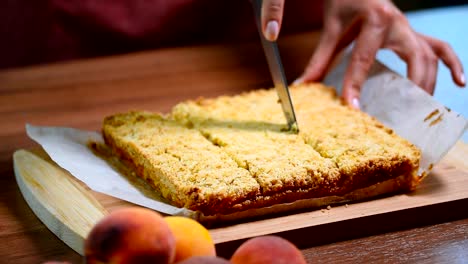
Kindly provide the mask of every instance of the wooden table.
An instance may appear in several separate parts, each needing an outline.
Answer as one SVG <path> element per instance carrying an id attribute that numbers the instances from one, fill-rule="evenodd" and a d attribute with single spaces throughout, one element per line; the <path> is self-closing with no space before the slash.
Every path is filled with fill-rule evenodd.
<path id="1" fill-rule="evenodd" d="M 259 42 L 255 43 L 188 47 L 165 49 L 114 57 L 4 71 L 0 72 L 0 175 L 0 263 L 38 263 L 48 260 L 66 260 L 81 264 L 81 257 L 56 238 L 38 219 L 25 202 L 18 188 L 13 175 L 12 154 L 16 149 L 34 147 L 34 143 L 25 135 L 24 124 L 67 126 L 98 131 L 104 116 L 117 112 L 132 109 L 141 109 L 166 112 L 176 103 L 182 100 L 202 96 L 208 97 L 223 94 L 234 94 L 254 88 L 271 86 L 271 81 Z M 352 220 L 282 234 L 278 234 L 294 241 L 302 250 L 309 262 L 341 263 L 368 262 L 391 262 L 466 263 L 468 259 L 468 200 Z M 291 81 L 300 74 L 317 42 L 318 33 L 307 33 L 282 38 L 280 45 L 288 79 Z M 234 242 L 218 245 L 219 254 L 228 257 L 236 246 Z M 464 147 L 465 151 L 456 155 L 468 154 L 468 149 Z"/>

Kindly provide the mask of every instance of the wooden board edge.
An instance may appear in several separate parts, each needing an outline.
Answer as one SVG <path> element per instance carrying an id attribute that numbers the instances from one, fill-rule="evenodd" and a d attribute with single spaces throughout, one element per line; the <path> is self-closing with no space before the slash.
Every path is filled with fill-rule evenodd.
<path id="1" fill-rule="evenodd" d="M 284 226 L 291 222 L 298 222 L 291 220 L 298 215 L 291 215 L 281 216 L 277 218 L 250 222 L 246 226 L 246 223 L 240 223 L 223 227 L 214 227 L 209 230 L 216 244 L 220 244 L 232 241 L 240 240 L 259 235 L 269 234 L 272 232 L 266 232 L 265 229 L 274 226 L 276 232 L 288 232 L 297 229 L 302 229 L 312 227 L 317 225 L 317 218 L 334 218 L 333 221 L 338 221 L 349 220 L 349 218 L 343 219 L 335 215 L 335 209 L 342 210 L 344 208 L 335 208 L 331 211 L 316 211 L 304 213 L 308 220 L 306 222 L 302 221 L 293 228 L 288 228 Z M 45 162 L 56 169 L 61 171 L 63 177 L 65 177 L 74 185 L 78 188 L 83 190 L 80 193 L 90 198 L 93 198 L 89 200 L 102 207 L 98 199 L 94 195 L 92 191 L 88 190 L 70 174 L 53 163 L 43 151 L 38 151 L 31 150 L 30 154 L 38 152 L 37 156 L 41 158 L 41 162 Z M 455 160 L 449 161 L 451 155 L 455 155 L 466 154 L 466 145 L 460 142 L 458 142 L 443 161 L 448 170 L 457 168 L 468 175 L 468 171 L 464 161 Z M 374 208 L 372 213 L 367 210 L 363 210 L 360 214 L 355 216 L 355 218 L 386 214 L 388 210 L 380 208 Z M 424 203 L 418 204 L 411 207 L 400 208 L 400 210 L 408 209 L 419 206 L 428 205 Z M 402 195 L 398 195 L 393 198 L 401 202 Z M 458 197 L 458 199 L 468 199 L 465 195 L 462 197 Z M 21 151 L 30 152 L 25 150 L 17 150 L 19 154 Z M 236 233 L 234 239 L 230 235 Z M 364 206 L 362 202 L 357 206 Z M 440 200 L 439 203 L 448 202 Z M 350 208 L 356 206 L 350 204 Z M 37 212 L 33 211 L 39 216 Z M 17 174 L 15 169 L 15 174 Z M 51 228 L 47 225 L 49 229 Z"/>
<path id="2" fill-rule="evenodd" d="M 71 248 L 81 255 L 84 255 L 84 240 L 91 229 L 99 220 L 107 214 L 107 210 L 100 204 L 98 200 L 83 187 L 71 180 L 67 172 L 35 154 L 26 150 L 17 150 L 13 155 L 14 174 L 21 193 L 29 206 L 38 218 L 60 239 Z M 69 200 L 73 201 L 73 206 L 70 206 Z"/>

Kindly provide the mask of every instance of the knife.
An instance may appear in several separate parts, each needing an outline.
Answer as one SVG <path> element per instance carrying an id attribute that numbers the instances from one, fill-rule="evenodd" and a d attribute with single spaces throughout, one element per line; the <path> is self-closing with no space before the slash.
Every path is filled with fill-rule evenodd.
<path id="1" fill-rule="evenodd" d="M 283 112 L 286 118 L 289 130 L 297 133 L 299 129 L 297 123 L 295 114 L 290 95 L 285 75 L 280 56 L 278 47 L 276 42 L 272 42 L 266 39 L 262 33 L 261 18 L 261 9 L 263 0 L 252 0 L 253 7 L 255 14 L 257 28 L 259 32 L 262 44 L 274 85 L 278 95 L 280 104 L 281 104 Z"/>

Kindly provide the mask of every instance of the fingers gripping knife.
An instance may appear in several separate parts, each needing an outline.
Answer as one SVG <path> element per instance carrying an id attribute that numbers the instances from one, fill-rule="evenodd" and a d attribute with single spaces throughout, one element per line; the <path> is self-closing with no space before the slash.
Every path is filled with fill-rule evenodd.
<path id="1" fill-rule="evenodd" d="M 282 107 L 285 116 L 287 121 L 289 130 L 294 132 L 298 132 L 298 127 L 294 110 L 288 88 L 283 67 L 282 65 L 277 43 L 267 40 L 264 36 L 262 32 L 261 19 L 261 9 L 263 0 L 252 0 L 253 7 L 255 14 L 256 21 L 262 44 L 264 51 L 272 77 L 274 85 L 279 97 L 279 101 Z"/>

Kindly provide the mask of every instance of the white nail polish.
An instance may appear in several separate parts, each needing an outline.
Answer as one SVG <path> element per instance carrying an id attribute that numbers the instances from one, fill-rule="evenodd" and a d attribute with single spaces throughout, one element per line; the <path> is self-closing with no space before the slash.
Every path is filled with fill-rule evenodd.
<path id="1" fill-rule="evenodd" d="M 277 21 L 272 20 L 267 23 L 267 26 L 265 32 L 265 38 L 270 41 L 276 41 L 277 38 L 279 33 L 279 25 Z"/>
<path id="2" fill-rule="evenodd" d="M 358 98 L 353 98 L 352 101 L 352 106 L 356 109 L 360 109 L 360 105 L 359 100 Z"/>
<path id="3" fill-rule="evenodd" d="M 303 78 L 300 77 L 296 79 L 292 84 L 293 85 L 298 85 L 303 83 Z"/>
<path id="4" fill-rule="evenodd" d="M 465 77 L 464 73 L 461 73 L 460 78 L 460 80 L 464 86 L 466 83 Z"/>

